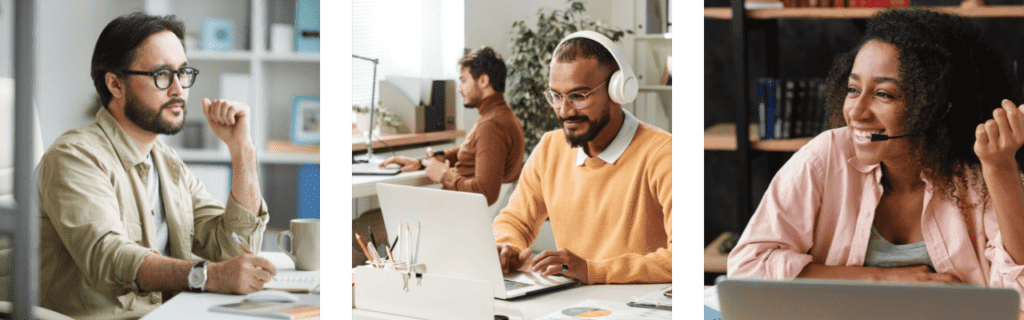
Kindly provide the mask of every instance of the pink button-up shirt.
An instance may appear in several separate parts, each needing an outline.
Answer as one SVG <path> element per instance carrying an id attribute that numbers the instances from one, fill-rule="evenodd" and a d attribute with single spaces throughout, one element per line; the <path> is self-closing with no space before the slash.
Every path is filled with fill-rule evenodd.
<path id="1" fill-rule="evenodd" d="M 778 280 L 794 278 L 811 262 L 834 266 L 863 266 L 876 208 L 883 193 L 881 165 L 861 165 L 855 157 L 850 129 L 844 127 L 822 133 L 803 147 L 777 172 L 761 202 L 728 259 L 727 268 L 729 277 L 749 277 Z M 948 195 L 933 194 L 933 185 L 925 179 L 926 187 L 920 224 L 927 249 L 937 272 L 953 274 L 966 282 L 978 285 L 1011 288 L 1021 292 L 1024 287 L 1023 266 L 1016 264 L 1003 247 L 997 215 L 990 199 L 971 188 L 967 201 L 977 205 L 964 213 Z M 981 181 L 981 169 L 975 168 L 975 180 Z"/>

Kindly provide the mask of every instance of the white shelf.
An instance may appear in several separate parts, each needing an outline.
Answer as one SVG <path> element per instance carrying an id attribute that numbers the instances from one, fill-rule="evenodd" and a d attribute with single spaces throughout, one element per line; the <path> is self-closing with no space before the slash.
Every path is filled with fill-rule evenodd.
<path id="1" fill-rule="evenodd" d="M 665 33 L 661 34 L 643 34 L 637 35 L 635 36 L 637 40 L 660 40 L 671 41 L 672 39 L 672 34 L 670 33 Z"/>
<path id="2" fill-rule="evenodd" d="M 319 153 L 289 153 L 269 152 L 259 156 L 261 164 L 274 164 L 295 165 L 318 164 L 320 163 L 320 157 Z"/>
<path id="3" fill-rule="evenodd" d="M 670 85 L 643 85 L 639 86 L 639 91 L 667 91 L 671 92 L 672 88 Z"/>
<path id="4" fill-rule="evenodd" d="M 256 56 L 261 60 L 268 62 L 297 62 L 320 63 L 320 53 L 295 53 L 297 52 L 281 54 L 283 53 L 272 53 L 268 52 L 266 53 L 262 53 Z"/>
<path id="5" fill-rule="evenodd" d="M 201 150 L 177 148 L 176 151 L 181 159 L 186 163 L 191 162 L 220 163 L 230 163 L 231 161 L 230 155 L 227 151 L 211 150 Z"/>
<path id="6" fill-rule="evenodd" d="M 187 53 L 187 55 L 190 60 L 201 61 L 250 61 L 252 54 L 248 51 L 205 51 L 198 50 Z"/>

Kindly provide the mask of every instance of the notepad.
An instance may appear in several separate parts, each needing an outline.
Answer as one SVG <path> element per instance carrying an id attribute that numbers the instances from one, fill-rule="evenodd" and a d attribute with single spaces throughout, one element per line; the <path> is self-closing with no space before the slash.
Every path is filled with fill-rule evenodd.
<path id="1" fill-rule="evenodd" d="M 280 290 L 295 293 L 309 293 L 319 287 L 320 281 L 318 275 L 277 275 L 264 285 L 264 289 L 269 289 Z"/>
<path id="2" fill-rule="evenodd" d="M 666 288 L 653 292 L 628 303 L 629 307 L 637 307 L 658 309 L 665 310 L 672 310 L 672 299 L 664 294 L 672 289 L 671 285 Z"/>
<path id="3" fill-rule="evenodd" d="M 220 305 L 215 305 L 208 309 L 212 312 L 218 312 L 244 315 L 287 320 L 315 317 L 320 315 L 320 306 L 316 305 L 310 305 L 299 303 L 275 302 L 260 302 L 240 301 L 242 302 Z"/>

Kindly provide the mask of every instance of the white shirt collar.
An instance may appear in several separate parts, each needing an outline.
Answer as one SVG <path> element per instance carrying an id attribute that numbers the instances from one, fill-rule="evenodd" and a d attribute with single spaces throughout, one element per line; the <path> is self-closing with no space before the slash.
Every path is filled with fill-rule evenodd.
<path id="1" fill-rule="evenodd" d="M 610 143 L 597 157 L 608 163 L 614 164 L 621 156 L 632 140 L 636 132 L 640 122 L 629 112 L 623 108 L 624 120 L 620 130 Z M 577 158 L 575 164 L 577 166 L 583 165 L 588 156 L 582 147 L 578 148 Z"/>

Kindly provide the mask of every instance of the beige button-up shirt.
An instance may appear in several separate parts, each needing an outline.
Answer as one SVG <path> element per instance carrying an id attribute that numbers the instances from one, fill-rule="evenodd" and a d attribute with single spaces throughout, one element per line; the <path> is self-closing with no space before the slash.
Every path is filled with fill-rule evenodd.
<path id="1" fill-rule="evenodd" d="M 135 283 L 136 274 L 145 256 L 157 252 L 153 212 L 147 198 L 147 180 L 150 167 L 126 133 L 105 108 L 100 108 L 93 124 L 66 132 L 51 145 L 40 162 L 40 306 L 79 319 L 127 319 L 138 318 L 158 307 L 162 300 L 160 292 L 141 292 Z M 209 195 L 202 184 L 189 170 L 173 150 L 157 140 L 153 147 L 154 165 L 160 180 L 160 192 L 168 225 L 170 257 L 190 260 L 192 253 L 211 261 L 223 261 L 242 253 L 242 249 L 231 238 L 232 231 L 248 238 L 254 252 L 258 252 L 269 216 L 263 201 L 258 217 L 228 196 L 226 207 Z"/>

